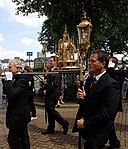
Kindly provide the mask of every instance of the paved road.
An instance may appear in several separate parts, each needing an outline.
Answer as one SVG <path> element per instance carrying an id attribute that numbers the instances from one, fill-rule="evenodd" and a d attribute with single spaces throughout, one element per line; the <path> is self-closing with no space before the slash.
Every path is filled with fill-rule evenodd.
<path id="1" fill-rule="evenodd" d="M 74 118 L 76 114 L 78 105 L 76 104 L 67 104 L 64 106 L 58 109 L 58 110 L 63 116 L 66 119 L 70 122 L 69 131 L 67 135 L 63 135 L 62 130 L 63 132 L 63 130 L 59 124 L 57 122 L 56 125 L 55 134 L 53 135 L 41 135 L 41 132 L 47 128 L 47 124 L 45 122 L 44 116 L 44 112 L 41 103 L 40 105 L 37 103 L 38 106 L 36 106 L 37 110 L 37 116 L 38 116 L 37 120 L 33 120 L 29 125 L 29 130 L 31 146 L 31 149 L 59 149 L 63 148 L 68 149 L 76 149 L 77 147 L 77 134 L 72 134 L 71 131 L 74 121 Z M 3 117 L 1 114 L 0 121 L 0 134 L 1 132 L 0 139 L 0 149 L 8 149 L 8 145 L 6 140 L 8 131 L 5 126 L 5 117 L 3 113 Z"/>
<path id="2" fill-rule="evenodd" d="M 31 149 L 77 149 L 78 147 L 78 135 L 77 133 L 73 133 L 71 132 L 74 121 L 78 107 L 78 104 L 74 103 L 67 103 L 59 108 L 57 110 L 62 114 L 64 118 L 68 120 L 70 124 L 69 127 L 69 131 L 67 135 L 63 135 L 61 126 L 57 123 L 56 124 L 56 131 L 54 135 L 41 135 L 41 132 L 47 128 L 46 126 L 47 124 L 45 123 L 43 107 L 42 103 L 38 101 L 36 101 L 35 104 L 36 104 L 37 114 L 38 118 L 29 123 L 29 131 L 30 139 Z M 123 105 L 124 111 L 118 114 L 115 121 L 116 131 L 119 138 L 121 142 L 121 149 L 128 149 L 128 102 L 123 102 Z M 0 117 L 0 149 L 9 149 L 7 142 L 7 138 L 8 130 L 5 125 L 5 114 L 4 103 L 2 104 L 4 105 L 0 104 L 0 108 L 1 112 Z"/>

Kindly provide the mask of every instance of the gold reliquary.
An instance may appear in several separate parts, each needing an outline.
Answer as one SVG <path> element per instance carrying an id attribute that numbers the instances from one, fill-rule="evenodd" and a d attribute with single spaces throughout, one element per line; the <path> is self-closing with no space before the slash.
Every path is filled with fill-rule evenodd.
<path id="1" fill-rule="evenodd" d="M 63 39 L 60 39 L 58 43 L 58 60 L 57 64 L 60 69 L 67 69 L 76 68 L 80 68 L 80 63 L 79 50 L 77 49 L 76 48 L 74 44 L 74 41 L 70 39 L 69 34 L 67 31 L 67 27 L 65 25 L 65 30 L 63 35 Z"/>

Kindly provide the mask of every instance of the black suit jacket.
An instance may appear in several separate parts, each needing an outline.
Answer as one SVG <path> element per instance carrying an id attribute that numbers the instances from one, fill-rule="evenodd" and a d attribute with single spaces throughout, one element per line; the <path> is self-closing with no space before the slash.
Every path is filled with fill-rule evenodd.
<path id="1" fill-rule="evenodd" d="M 43 90 L 46 90 L 45 101 L 45 105 L 47 108 L 48 110 L 48 107 L 55 107 L 55 106 L 57 103 L 60 93 L 61 84 L 61 80 L 59 79 L 61 79 L 61 75 L 59 74 L 55 75 L 49 75 L 45 76 L 45 79 L 47 79 L 47 84 L 44 85 Z M 56 69 L 57 68 L 53 69 L 56 70 Z"/>
<path id="2" fill-rule="evenodd" d="M 123 81 L 124 83 L 125 75 L 125 71 L 115 70 L 113 69 L 115 68 L 108 68 L 107 71 L 108 74 L 120 84 L 120 90 L 121 92 Z M 118 109 L 119 112 L 123 112 L 122 101 L 122 97 L 120 97 L 120 99 Z M 121 94 L 120 93 L 120 95 L 121 95 Z"/>
<path id="3" fill-rule="evenodd" d="M 111 129 L 111 127 L 112 123 L 116 116 L 118 107 L 120 95 L 120 88 L 119 83 L 112 78 L 106 73 L 105 74 L 101 76 L 101 77 L 97 82 L 92 88 L 90 88 L 91 82 L 91 78 L 87 79 L 87 81 L 85 85 L 85 90 L 87 94 L 85 98 L 80 105 L 76 118 L 73 130 L 73 132 L 80 131 L 80 132 L 82 136 L 85 140 L 88 140 L 95 144 L 102 144 L 102 145 L 106 143 L 108 139 Z M 83 118 L 85 119 L 85 128 L 80 130 L 81 129 L 77 129 L 76 120 Z"/>
<path id="4" fill-rule="evenodd" d="M 8 103 L 6 115 L 6 124 L 7 128 L 14 129 L 21 129 L 22 127 L 26 127 L 28 122 L 30 121 L 30 109 L 28 96 L 29 94 L 29 87 L 28 80 L 24 78 L 19 78 L 21 77 L 14 79 L 14 82 L 10 81 L 5 81 L 6 92 L 8 96 Z"/>
<path id="5" fill-rule="evenodd" d="M 30 97 L 34 97 L 35 94 L 34 89 L 34 77 L 30 75 L 29 75 L 26 77 L 29 83 L 29 87 L 30 91 L 29 89 L 29 95 Z"/>

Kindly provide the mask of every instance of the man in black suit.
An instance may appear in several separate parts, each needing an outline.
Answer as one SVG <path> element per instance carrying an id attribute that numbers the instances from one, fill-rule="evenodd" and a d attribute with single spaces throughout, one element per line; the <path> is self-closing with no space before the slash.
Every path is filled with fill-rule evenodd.
<path id="1" fill-rule="evenodd" d="M 63 118 L 58 112 L 58 111 L 55 110 L 55 107 L 57 103 L 60 93 L 60 89 L 61 85 L 60 79 L 58 79 L 62 76 L 48 75 L 47 75 L 44 81 L 45 86 L 44 84 L 43 92 L 45 96 L 45 109 L 48 115 L 48 127 L 46 131 L 41 133 L 44 134 L 53 134 L 55 130 L 54 131 L 55 127 L 55 119 L 61 126 L 62 124 L 63 132 L 64 135 L 67 134 L 68 130 L 68 125 L 69 125 L 68 121 Z M 50 61 L 49 63 L 50 67 L 49 71 L 51 71 L 55 70 L 55 65 L 56 65 L 55 61 L 55 57 L 50 57 Z"/>
<path id="2" fill-rule="evenodd" d="M 85 149 L 103 149 L 108 140 L 108 139 L 110 135 L 113 122 L 116 116 L 119 103 L 120 95 L 120 88 L 119 83 L 109 76 L 106 72 L 107 66 L 108 66 L 109 58 L 107 54 L 104 51 L 98 50 L 94 51 L 93 51 L 90 57 L 89 66 L 89 71 L 93 73 L 94 74 L 93 78 L 91 77 L 88 78 L 85 84 L 84 89 L 78 89 L 77 94 L 77 98 L 81 101 L 79 109 L 77 114 L 76 119 L 74 126 L 73 131 L 74 132 L 78 131 L 81 135 L 84 140 L 86 140 L 85 143 Z"/>
<path id="3" fill-rule="evenodd" d="M 8 97 L 8 103 L 6 115 L 6 125 L 9 130 L 8 137 L 8 142 L 11 149 L 17 149 L 21 146 L 25 149 L 30 149 L 29 137 L 27 127 L 29 121 L 30 123 L 30 109 L 28 96 L 29 90 L 29 84 L 26 78 L 17 76 L 15 76 L 15 79 L 13 74 L 16 74 L 20 72 L 21 70 L 21 63 L 19 60 L 15 59 L 9 61 L 9 72 L 5 72 L 6 75 L 5 80 L 6 93 Z"/>
<path id="4" fill-rule="evenodd" d="M 118 59 L 115 57 L 110 57 L 109 59 L 109 63 L 108 67 L 107 72 L 110 76 L 118 82 L 119 82 L 120 86 L 120 92 L 122 87 L 122 86 L 124 78 L 125 78 L 124 76 L 124 72 L 121 72 L 117 69 L 115 69 L 118 64 Z M 114 124 L 114 120 L 113 122 L 113 126 L 111 130 L 111 132 L 109 138 L 109 145 L 110 143 L 109 149 L 119 149 L 120 147 L 120 141 L 117 136 L 116 133 L 115 127 Z M 123 112 L 122 104 L 122 100 L 121 97 L 120 97 L 118 109 L 118 112 Z"/>

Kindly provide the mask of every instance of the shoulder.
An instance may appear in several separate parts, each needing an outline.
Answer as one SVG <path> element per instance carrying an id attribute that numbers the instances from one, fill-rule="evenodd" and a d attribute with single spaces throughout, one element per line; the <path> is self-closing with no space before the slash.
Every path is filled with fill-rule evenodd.
<path id="1" fill-rule="evenodd" d="M 34 79 L 34 77 L 30 75 L 29 74 L 26 78 L 28 79 L 26 80 L 33 81 Z"/>
<path id="2" fill-rule="evenodd" d="M 105 86 L 117 85 L 118 87 L 119 84 L 116 80 L 107 73 L 105 73 L 101 78 L 100 80 L 104 85 Z"/>
<path id="3" fill-rule="evenodd" d="M 23 77 L 16 79 L 15 82 L 24 84 L 28 84 L 29 81 L 28 80 L 26 77 Z"/>
<path id="4" fill-rule="evenodd" d="M 60 70 L 56 67 L 52 70 L 54 71 L 55 70 Z"/>
<path id="5" fill-rule="evenodd" d="M 108 73 L 107 78 L 106 85 L 109 89 L 109 87 L 112 88 L 120 89 L 120 86 L 119 82 L 110 76 L 109 75 Z"/>
<path id="6" fill-rule="evenodd" d="M 116 82 L 118 82 L 116 80 L 107 73 L 105 73 L 104 76 L 107 81 Z"/>

